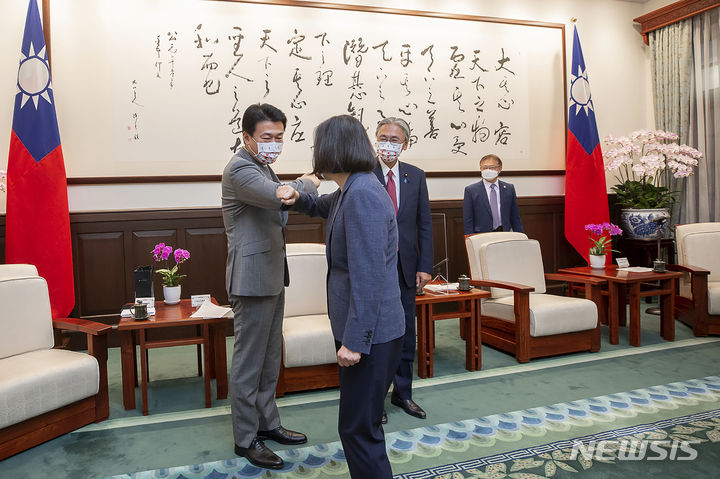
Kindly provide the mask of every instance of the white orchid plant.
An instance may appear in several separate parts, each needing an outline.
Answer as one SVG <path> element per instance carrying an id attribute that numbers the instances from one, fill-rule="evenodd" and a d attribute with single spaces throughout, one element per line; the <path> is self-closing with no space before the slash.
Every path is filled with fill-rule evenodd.
<path id="1" fill-rule="evenodd" d="M 694 173 L 694 169 L 702 157 L 702 153 L 687 145 L 677 145 L 678 135 L 674 133 L 660 130 L 640 130 L 623 137 L 607 136 L 604 140 L 605 145 L 603 156 L 606 170 L 614 173 L 618 183 L 611 188 L 616 192 L 619 204 L 631 208 L 670 208 L 675 203 L 680 181 L 684 178 Z"/>

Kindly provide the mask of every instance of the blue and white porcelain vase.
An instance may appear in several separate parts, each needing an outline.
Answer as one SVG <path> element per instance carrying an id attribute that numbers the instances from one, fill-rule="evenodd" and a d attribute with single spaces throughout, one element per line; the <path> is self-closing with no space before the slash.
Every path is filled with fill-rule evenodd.
<path id="1" fill-rule="evenodd" d="M 660 208 L 656 209 L 621 209 L 621 220 L 624 231 L 629 238 L 638 239 L 656 240 L 663 237 L 670 217 L 670 211 L 666 208 Z"/>

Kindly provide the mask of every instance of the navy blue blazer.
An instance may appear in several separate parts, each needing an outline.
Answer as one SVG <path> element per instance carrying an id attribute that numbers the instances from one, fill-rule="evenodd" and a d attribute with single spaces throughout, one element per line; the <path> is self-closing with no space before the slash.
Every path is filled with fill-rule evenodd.
<path id="1" fill-rule="evenodd" d="M 388 193 L 370 171 L 351 174 L 342 189 L 327 195 L 317 196 L 302 192 L 292 208 L 310 215 L 327 218 L 326 235 L 326 253 L 328 266 L 327 285 L 328 311 L 334 338 L 352 351 L 367 354 L 373 344 L 385 343 L 403 336 L 405 331 L 405 322 L 399 287 L 397 266 L 398 232 L 394 209 Z"/>
<path id="2" fill-rule="evenodd" d="M 400 194 L 400 202 L 397 214 L 397 221 L 399 233 L 399 258 L 404 282 L 407 287 L 415 287 L 416 272 L 425 272 L 432 275 L 433 271 L 433 242 L 431 213 L 425 173 L 422 169 L 406 163 L 399 162 L 399 177 L 396 181 Z M 381 166 L 379 163 L 374 171 L 384 188 L 385 180 Z"/>
<path id="3" fill-rule="evenodd" d="M 482 181 L 467 186 L 464 191 L 463 212 L 464 235 L 487 232 L 493 231 L 492 215 L 485 186 Z M 515 190 L 512 184 L 498 180 L 498 186 L 500 197 L 500 209 L 503 231 L 524 232 L 520 218 Z"/>

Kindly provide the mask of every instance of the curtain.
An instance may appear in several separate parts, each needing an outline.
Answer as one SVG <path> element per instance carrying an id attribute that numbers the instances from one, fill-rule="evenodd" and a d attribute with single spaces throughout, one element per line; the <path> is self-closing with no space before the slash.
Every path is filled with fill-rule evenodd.
<path id="1" fill-rule="evenodd" d="M 692 41 L 693 61 L 690 103 L 690 115 L 688 144 L 700 150 L 704 155 L 699 164 L 696 174 L 686 179 L 680 211 L 680 219 L 681 223 L 720 221 L 720 142 L 717 138 L 720 126 L 720 8 L 716 8 L 692 17 Z"/>
<path id="2" fill-rule="evenodd" d="M 695 173 L 673 186 L 682 186 L 678 204 L 673 213 L 673 222 L 686 223 L 714 221 L 720 221 L 720 154 L 720 144 L 716 139 L 720 125 L 720 8 L 715 8 L 698 15 L 651 32 L 649 36 L 651 52 L 652 85 L 656 128 L 677 133 L 681 144 L 687 144 L 698 149 L 704 154 Z"/>

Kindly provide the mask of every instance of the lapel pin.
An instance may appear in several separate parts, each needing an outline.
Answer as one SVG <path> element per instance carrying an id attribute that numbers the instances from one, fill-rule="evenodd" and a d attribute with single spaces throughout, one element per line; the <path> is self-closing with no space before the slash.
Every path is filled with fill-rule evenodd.
<path id="1" fill-rule="evenodd" d="M 408 177 L 407 173 L 405 173 L 404 176 L 403 182 L 406 183 L 408 182 L 407 176 Z"/>

